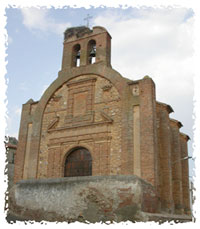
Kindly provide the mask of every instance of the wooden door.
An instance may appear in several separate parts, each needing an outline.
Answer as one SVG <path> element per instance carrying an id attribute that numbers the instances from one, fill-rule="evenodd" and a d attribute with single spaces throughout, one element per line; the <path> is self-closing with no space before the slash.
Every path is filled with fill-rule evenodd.
<path id="1" fill-rule="evenodd" d="M 78 148 L 80 149 L 76 149 L 69 154 L 66 160 L 65 165 L 65 172 L 64 176 L 66 177 L 83 176 L 88 176 L 92 175 L 92 159 L 90 153 L 87 149 L 83 148 Z"/>

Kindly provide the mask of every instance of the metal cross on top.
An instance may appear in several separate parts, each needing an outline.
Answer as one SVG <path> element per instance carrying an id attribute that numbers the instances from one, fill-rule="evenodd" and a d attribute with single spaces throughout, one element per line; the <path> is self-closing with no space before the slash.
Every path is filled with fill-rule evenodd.
<path id="1" fill-rule="evenodd" d="M 91 17 L 88 13 L 86 18 L 83 19 L 87 21 L 87 27 L 89 27 L 89 21 L 92 17 L 92 15 Z"/>

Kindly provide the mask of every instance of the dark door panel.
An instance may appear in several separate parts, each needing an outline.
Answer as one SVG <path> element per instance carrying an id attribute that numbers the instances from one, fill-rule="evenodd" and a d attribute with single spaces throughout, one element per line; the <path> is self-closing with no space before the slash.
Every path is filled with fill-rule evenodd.
<path id="1" fill-rule="evenodd" d="M 83 176 L 88 176 L 92 175 L 92 159 L 90 153 L 87 149 L 83 148 L 79 148 L 72 151 L 68 156 L 65 163 L 65 172 L 64 176 L 66 177 Z"/>

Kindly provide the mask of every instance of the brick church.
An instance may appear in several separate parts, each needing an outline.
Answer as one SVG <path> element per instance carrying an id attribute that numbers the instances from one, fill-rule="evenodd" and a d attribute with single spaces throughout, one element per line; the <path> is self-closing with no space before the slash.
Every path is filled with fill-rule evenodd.
<path id="1" fill-rule="evenodd" d="M 180 219 L 186 221 L 191 219 L 189 191 L 188 157 L 187 144 L 189 137 L 180 131 L 182 124 L 178 121 L 170 118 L 170 113 L 174 111 L 171 106 L 157 101 L 154 82 L 148 75 L 139 80 L 130 80 L 121 76 L 111 65 L 111 36 L 105 28 L 97 26 L 90 29 L 86 27 L 75 27 L 67 29 L 64 34 L 62 66 L 57 78 L 47 89 L 39 101 L 30 100 L 23 105 L 19 134 L 19 141 L 16 154 L 14 179 L 15 184 L 11 192 L 11 209 L 15 213 L 29 219 L 56 221 L 66 221 L 87 220 L 91 222 L 97 222 L 102 220 L 121 221 L 129 220 L 136 221 L 143 221 L 155 219 Z"/>

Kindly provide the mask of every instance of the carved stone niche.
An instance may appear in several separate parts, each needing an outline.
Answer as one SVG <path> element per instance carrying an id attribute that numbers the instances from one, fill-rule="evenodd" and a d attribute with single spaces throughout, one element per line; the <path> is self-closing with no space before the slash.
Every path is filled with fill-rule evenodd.
<path id="1" fill-rule="evenodd" d="M 67 111 L 67 115 L 65 118 L 65 122 L 66 126 L 71 126 L 84 123 L 90 123 L 94 122 L 94 113 L 93 109 L 94 105 L 94 90 L 95 86 L 96 78 L 92 77 L 91 78 L 87 78 L 74 81 L 67 83 L 68 89 L 68 94 Z"/>
<path id="2" fill-rule="evenodd" d="M 133 96 L 139 96 L 139 85 L 138 84 L 134 84 L 132 87 L 132 92 Z"/>

